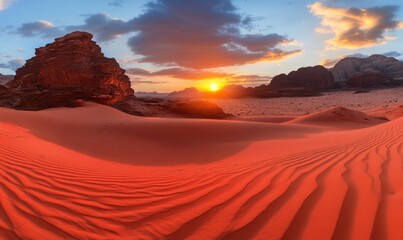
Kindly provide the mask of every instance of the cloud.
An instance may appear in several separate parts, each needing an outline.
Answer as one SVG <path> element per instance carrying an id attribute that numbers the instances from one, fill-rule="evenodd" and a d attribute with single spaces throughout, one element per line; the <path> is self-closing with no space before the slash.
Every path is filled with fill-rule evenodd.
<path id="1" fill-rule="evenodd" d="M 130 75 L 145 76 L 149 76 L 156 77 L 160 76 L 169 77 L 180 79 L 191 80 L 201 80 L 215 78 L 224 78 L 233 76 L 233 74 L 230 74 L 218 72 L 203 70 L 199 70 L 174 67 L 176 68 L 170 68 L 164 69 L 157 71 L 151 72 L 144 69 L 138 68 L 133 68 L 127 69 L 126 73 Z"/>
<path id="2" fill-rule="evenodd" d="M 176 0 L 166 1 L 158 0 L 148 4 L 145 13 L 129 21 L 135 28 L 138 33 L 127 41 L 133 52 L 143 56 L 140 62 L 147 62 L 159 65 L 175 65 L 194 69 L 211 68 L 244 64 L 262 61 L 270 61 L 279 60 L 300 52 L 299 50 L 289 51 L 280 49 L 278 45 L 293 41 L 284 36 L 273 34 L 242 34 L 242 29 L 250 26 L 251 17 L 246 19 L 239 14 L 230 0 L 210 0 L 198 1 Z"/>
<path id="3" fill-rule="evenodd" d="M 108 6 L 109 4 L 109 6 L 122 7 L 124 2 L 126 1 L 124 0 L 115 0 L 110 2 L 109 2 Z"/>
<path id="4" fill-rule="evenodd" d="M 54 38 L 63 35 L 63 31 L 56 27 L 52 22 L 44 20 L 40 20 L 38 21 L 29 23 L 25 23 L 20 26 L 14 33 L 20 35 L 24 37 L 35 37 L 33 36 L 44 38 Z"/>
<path id="5" fill-rule="evenodd" d="M 368 55 L 366 55 L 359 53 L 355 53 L 357 54 L 343 55 L 341 56 L 336 58 L 330 59 L 325 59 L 321 60 L 320 65 L 321 65 L 327 68 L 331 68 L 335 65 L 341 60 L 347 57 L 364 58 L 368 57 Z"/>
<path id="6" fill-rule="evenodd" d="M 13 59 L 9 61 L 6 63 L 0 63 L 0 68 L 2 68 L 9 69 L 14 71 L 19 68 L 24 65 L 25 60 L 21 58 L 16 58 L 18 59 Z"/>
<path id="7" fill-rule="evenodd" d="M 321 23 L 322 27 L 316 29 L 316 32 L 323 33 L 328 33 L 329 31 L 336 36 L 328 41 L 328 48 L 348 48 L 353 49 L 373 46 L 384 43 L 395 38 L 387 35 L 387 31 L 398 29 L 402 23 L 395 18 L 398 7 L 396 6 L 387 6 L 358 9 L 359 8 L 340 8 L 323 5 L 320 1 L 308 6 L 308 7 L 313 15 L 317 16 L 322 19 Z"/>
<path id="8" fill-rule="evenodd" d="M 144 80 L 137 78 L 131 78 L 131 83 L 134 84 L 149 84 L 154 85 L 165 84 L 169 82 L 167 81 L 158 81 Z"/>
<path id="9" fill-rule="evenodd" d="M 381 54 L 388 57 L 392 57 L 397 58 L 402 56 L 402 53 L 400 52 L 395 51 L 392 51 L 388 52 Z"/>
<path id="10" fill-rule="evenodd" d="M 178 79 L 191 80 L 202 80 L 222 78 L 226 80 L 227 84 L 246 84 L 263 83 L 267 83 L 273 78 L 268 76 L 250 75 L 240 75 L 228 73 L 217 72 L 205 70 L 201 70 L 181 68 L 170 68 L 164 69 L 157 71 L 151 72 L 144 69 L 138 68 L 131 68 L 127 69 L 126 73 L 131 76 L 152 77 L 169 77 Z"/>
<path id="11" fill-rule="evenodd" d="M 285 36 L 275 33 L 252 33 L 254 18 L 240 14 L 230 0 L 206 0 L 200 1 L 178 0 L 155 0 L 146 4 L 145 11 L 140 15 L 129 20 L 114 18 L 105 13 L 94 14 L 86 17 L 84 24 L 59 28 L 55 27 L 51 22 L 43 20 L 31 23 L 26 23 L 17 29 L 16 33 L 25 37 L 36 36 L 54 38 L 62 33 L 80 30 L 93 33 L 97 41 L 104 42 L 112 40 L 127 34 L 132 34 L 127 43 L 130 48 L 137 58 L 137 62 L 145 62 L 160 66 L 166 66 L 182 68 L 203 69 L 239 65 L 264 61 L 278 61 L 301 52 L 301 50 L 288 50 L 299 46 L 296 41 Z"/>
<path id="12" fill-rule="evenodd" d="M 71 26 L 66 27 L 65 31 L 69 32 L 76 31 L 86 31 L 90 32 L 95 35 L 97 40 L 101 42 L 109 41 L 122 36 L 123 35 L 135 31 L 134 26 L 122 19 L 110 17 L 107 13 L 100 13 L 98 14 L 91 15 L 85 19 L 85 23 L 83 25 Z"/>
<path id="13" fill-rule="evenodd" d="M 0 0 L 0 11 L 3 11 L 5 9 L 11 4 L 12 0 Z"/>
<path id="14" fill-rule="evenodd" d="M 237 75 L 228 80 L 227 79 L 227 84 L 241 84 L 239 85 L 246 84 L 260 84 L 268 83 L 271 81 L 272 77 L 268 76 L 252 75 Z"/>

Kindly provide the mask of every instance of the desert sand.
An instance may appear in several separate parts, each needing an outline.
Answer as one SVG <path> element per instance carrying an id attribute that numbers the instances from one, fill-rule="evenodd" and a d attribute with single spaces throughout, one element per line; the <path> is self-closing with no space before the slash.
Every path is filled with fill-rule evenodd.
<path id="1" fill-rule="evenodd" d="M 340 107 L 326 109 L 306 116 L 294 117 L 273 123 L 229 120 L 162 119 L 135 117 L 96 103 L 87 103 L 85 107 L 52 109 L 34 112 L 0 109 L 0 239 L 247 239 L 403 239 L 403 162 L 403 117 L 388 121 Z M 382 106 L 377 106 L 376 113 L 381 114 Z"/>
<path id="2" fill-rule="evenodd" d="M 364 112 L 372 111 L 376 108 L 381 108 L 381 112 L 385 109 L 403 103 L 403 87 L 398 88 L 384 89 L 375 89 L 367 93 L 354 94 L 355 91 L 342 91 L 324 92 L 321 96 L 313 97 L 301 97 L 297 98 L 293 97 L 271 98 L 263 99 L 250 98 L 232 99 L 208 99 L 217 104 L 227 112 L 237 116 L 255 118 L 253 117 L 282 116 L 299 116 L 313 113 L 335 107 L 343 107 Z"/>

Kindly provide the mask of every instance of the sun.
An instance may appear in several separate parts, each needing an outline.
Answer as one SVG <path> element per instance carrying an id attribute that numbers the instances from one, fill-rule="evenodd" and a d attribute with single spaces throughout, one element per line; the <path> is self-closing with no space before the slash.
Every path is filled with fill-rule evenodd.
<path id="1" fill-rule="evenodd" d="M 215 92 L 219 90 L 219 85 L 218 84 L 214 82 L 215 83 L 211 83 L 209 87 L 210 87 L 210 91 Z"/>

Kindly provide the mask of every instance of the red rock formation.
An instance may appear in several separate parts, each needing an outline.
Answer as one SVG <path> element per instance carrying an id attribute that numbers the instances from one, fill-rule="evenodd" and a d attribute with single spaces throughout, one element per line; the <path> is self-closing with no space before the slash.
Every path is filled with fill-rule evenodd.
<path id="1" fill-rule="evenodd" d="M 403 81 L 403 62 L 400 61 L 392 57 L 388 57 L 376 54 L 366 58 L 362 58 L 348 57 L 341 60 L 332 68 L 332 72 L 335 78 L 335 82 L 345 82 L 355 74 L 360 73 L 367 71 L 374 71 L 382 73 L 388 77 L 395 80 L 399 80 Z"/>
<path id="2" fill-rule="evenodd" d="M 225 113 L 222 108 L 210 102 L 203 100 L 172 100 L 149 98 L 139 98 L 131 97 L 112 105 L 112 107 L 129 114 L 141 116 L 172 117 L 204 118 L 213 119 L 221 119 L 226 118 L 232 116 Z"/>
<path id="3" fill-rule="evenodd" d="M 195 118 L 219 119 L 225 118 L 231 116 L 225 113 L 222 108 L 210 102 L 203 100 L 192 100 L 194 101 L 173 102 L 169 105 L 171 113 L 177 114 L 184 117 Z"/>
<path id="4" fill-rule="evenodd" d="M 364 72 L 355 74 L 347 80 L 346 84 L 348 87 L 361 88 L 369 88 L 373 87 L 386 86 L 393 85 L 394 80 L 383 74 L 383 73 L 371 71 L 366 71 Z"/>
<path id="5" fill-rule="evenodd" d="M 301 68 L 296 71 L 291 71 L 288 75 L 284 74 L 281 74 L 274 77 L 269 85 L 269 88 L 275 90 L 279 89 L 296 88 L 304 88 L 311 92 L 316 92 L 321 91 L 328 90 L 333 88 L 335 83 L 334 78 L 331 72 L 322 66 L 317 65 L 319 66 Z"/>
<path id="6" fill-rule="evenodd" d="M 8 87 L 20 93 L 22 98 L 19 102 L 21 108 L 23 108 L 28 104 L 27 108 L 41 108 L 70 105 L 73 102 L 78 99 L 90 100 L 104 104 L 113 104 L 135 93 L 130 86 L 130 81 L 118 64 L 114 58 L 106 58 L 102 52 L 100 47 L 92 40 L 93 36 L 85 32 L 74 32 L 57 39 L 53 43 L 49 44 L 44 47 L 36 49 L 36 56 L 28 60 L 24 66 L 17 70 L 15 78 L 7 84 Z M 47 98 L 56 100 L 50 104 Z"/>

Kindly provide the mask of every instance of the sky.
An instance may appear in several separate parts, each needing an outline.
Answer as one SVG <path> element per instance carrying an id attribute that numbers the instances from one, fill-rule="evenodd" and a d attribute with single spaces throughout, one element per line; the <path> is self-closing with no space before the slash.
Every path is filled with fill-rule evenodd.
<path id="1" fill-rule="evenodd" d="M 340 59 L 347 56 L 365 57 L 374 54 L 382 54 L 403 60 L 403 4 L 400 0 L 255 0 L 70 0 L 0 0 L 0 74 L 14 74 L 16 69 L 22 66 L 26 60 L 34 56 L 35 48 L 41 47 L 57 38 L 73 31 L 86 31 L 92 33 L 106 56 L 115 58 L 131 79 L 134 91 L 147 91 L 170 92 L 188 87 L 207 88 L 210 84 L 215 83 L 222 87 L 227 84 L 240 84 L 246 86 L 266 84 L 277 74 L 290 72 L 299 68 L 321 64 L 330 68 Z"/>

